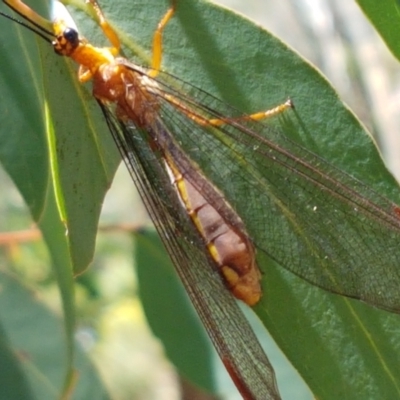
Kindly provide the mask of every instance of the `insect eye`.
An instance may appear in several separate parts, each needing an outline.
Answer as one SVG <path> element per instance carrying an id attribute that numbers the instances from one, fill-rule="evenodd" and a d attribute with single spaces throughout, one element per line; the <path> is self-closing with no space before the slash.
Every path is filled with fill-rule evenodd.
<path id="1" fill-rule="evenodd" d="M 71 28 L 66 28 L 63 33 L 63 36 L 68 43 L 73 47 L 76 47 L 79 43 L 79 37 L 78 33 L 75 29 Z"/>

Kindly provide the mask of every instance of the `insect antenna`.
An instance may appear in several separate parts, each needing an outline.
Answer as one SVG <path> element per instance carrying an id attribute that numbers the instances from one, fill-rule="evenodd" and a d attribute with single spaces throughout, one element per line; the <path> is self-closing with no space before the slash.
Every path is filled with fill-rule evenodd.
<path id="1" fill-rule="evenodd" d="M 47 42 L 51 44 L 55 37 L 54 33 L 48 30 L 25 15 L 19 11 L 9 4 L 7 2 L 7 6 L 11 8 L 15 12 L 24 20 L 19 19 L 1 11 L 0 10 L 0 15 L 24 27 L 39 36 Z"/>

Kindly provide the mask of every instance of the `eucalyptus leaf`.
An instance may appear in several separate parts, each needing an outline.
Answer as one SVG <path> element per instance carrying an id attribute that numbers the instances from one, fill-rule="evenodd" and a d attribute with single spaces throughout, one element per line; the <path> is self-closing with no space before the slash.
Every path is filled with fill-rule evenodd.
<path id="1" fill-rule="evenodd" d="M 163 69 L 218 97 L 245 113 L 265 110 L 283 102 L 290 97 L 296 106 L 291 118 L 284 117 L 271 122 L 271 126 L 283 130 L 292 140 L 317 154 L 337 167 L 366 183 L 379 193 L 398 203 L 399 193 L 397 185 L 386 169 L 372 140 L 356 118 L 340 100 L 332 87 L 315 69 L 271 34 L 229 11 L 210 4 L 192 0 L 178 2 L 176 15 L 165 30 Z M 397 367 L 400 360 L 399 339 L 400 317 L 373 308 L 359 302 L 328 293 L 309 284 L 278 266 L 260 251 L 257 256 L 263 273 L 263 299 L 254 310 L 308 384 L 316 397 L 324 399 L 398 398 L 400 389 Z M 90 89 L 82 88 L 75 79 L 76 68 L 69 61 L 50 60 L 50 53 L 41 62 L 37 60 L 33 69 L 43 80 L 45 89 L 30 106 L 42 111 L 44 98 L 48 99 L 56 141 L 52 156 L 58 161 L 54 176 L 60 213 L 68 230 L 68 247 L 75 272 L 82 272 L 90 261 L 93 253 L 96 225 L 102 201 L 118 161 L 106 128 L 90 96 Z M 153 0 L 144 4 L 126 0 L 115 2 L 105 0 L 102 4 L 105 12 L 122 37 L 125 53 L 141 64 L 150 61 L 147 56 L 155 26 L 169 4 Z M 27 189 L 24 178 L 12 176 L 31 208 L 34 218 L 39 214 L 37 204 L 42 204 L 49 177 L 45 165 L 41 176 L 36 179 L 42 184 L 37 187 L 43 192 L 38 196 Z M 83 35 L 91 39 L 93 24 L 83 12 L 75 15 Z M 21 108 L 26 100 L 24 90 L 17 101 L 7 106 L 7 98 L 0 101 L 6 111 Z M 244 223 L 248 223 L 246 196 L 241 196 L 235 206 L 241 213 Z M 45 128 L 43 116 L 30 126 L 36 126 L 35 133 Z M 15 118 L 11 117 L 2 137 L 6 139 Z M 13 81 L 25 81 L 26 75 L 20 76 L 17 69 Z M 229 183 L 217 182 L 223 191 Z M 11 48 L 10 59 L 16 57 L 15 48 Z M 259 211 L 266 212 L 260 198 Z M 319 230 L 326 220 L 321 215 Z M 15 152 L 11 156 L 21 158 L 21 152 Z M 3 66 L 5 73 L 10 74 L 10 70 Z M 249 233 L 255 232 L 249 224 Z M 382 247 L 382 256 L 388 251 Z M 9 22 L 0 21 L 2 27 Z M 375 239 L 371 235 L 371 246 Z"/>
<path id="2" fill-rule="evenodd" d="M 393 1 L 391 0 L 386 0 L 378 2 L 371 0 L 357 0 L 357 3 L 374 26 L 390 50 L 397 59 L 400 60 L 400 47 L 398 38 L 399 38 L 398 28 L 400 20 L 400 4 L 398 0 Z"/>

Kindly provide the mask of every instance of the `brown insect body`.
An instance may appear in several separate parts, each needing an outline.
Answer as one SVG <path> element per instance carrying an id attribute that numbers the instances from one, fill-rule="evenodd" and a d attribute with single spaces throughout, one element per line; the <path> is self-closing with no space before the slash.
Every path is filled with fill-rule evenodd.
<path id="1" fill-rule="evenodd" d="M 199 315 L 224 364 L 244 399 L 280 399 L 273 369 L 244 316 L 218 276 L 218 272 L 222 275 L 225 285 L 234 296 L 250 305 L 257 304 L 262 294 L 260 283 L 261 274 L 256 264 L 254 246 L 246 232 L 243 221 L 221 193 L 186 154 L 162 117 L 165 109 L 170 107 L 184 119 L 206 129 L 228 124 L 231 119 L 218 116 L 214 118 L 195 106 L 188 97 L 183 97 L 154 79 L 159 74 L 161 58 L 161 31 L 174 13 L 174 7 L 170 8 L 160 22 L 154 37 L 152 67 L 148 71 L 118 56 L 120 43 L 117 36 L 105 19 L 96 1 L 89 0 L 97 15 L 100 25 L 113 46 L 108 48 L 95 47 L 79 36 L 77 29 L 70 28 L 62 21 L 56 21 L 52 26 L 52 32 L 44 31 L 50 38 L 41 33 L 42 18 L 17 0 L 13 0 L 9 5 L 38 28 L 35 32 L 52 44 L 56 53 L 71 58 L 79 65 L 79 82 L 93 81 L 93 94 L 101 108 L 117 146 L 139 191 Z M 273 115 L 291 106 L 287 103 L 271 111 Z M 255 113 L 256 119 L 267 117 L 271 112 Z"/>
<path id="2" fill-rule="evenodd" d="M 183 204 L 197 229 L 203 238 L 210 254 L 219 268 L 231 292 L 239 299 L 250 305 L 256 304 L 262 295 L 259 281 L 261 276 L 255 260 L 255 250 L 250 240 L 243 230 L 238 228 L 242 226 L 243 222 L 226 201 L 222 203 L 224 208 L 228 208 L 235 221 L 224 219 L 227 210 L 217 210 L 211 203 L 207 201 L 197 188 L 193 185 L 187 177 L 178 170 L 171 159 L 165 159 L 173 183 Z M 215 197 L 224 198 L 213 186 Z"/>
<path id="3" fill-rule="evenodd" d="M 211 256 L 223 276 L 228 287 L 234 296 L 250 305 L 256 304 L 261 296 L 261 289 L 259 281 L 261 276 L 255 260 L 255 250 L 250 240 L 244 231 L 244 223 L 214 186 L 208 184 L 208 192 L 213 191 L 213 197 L 219 199 L 218 209 L 208 202 L 192 182 L 196 181 L 196 176 L 192 176 L 190 181 L 178 168 L 169 156 L 166 149 L 162 148 L 163 142 L 154 135 L 153 139 L 159 146 L 165 160 L 165 165 L 183 206 L 189 214 L 194 224 L 201 235 Z M 133 70 L 122 64 L 117 59 L 112 63 L 108 63 L 100 66 L 93 76 L 93 95 L 103 103 L 111 102 L 116 104 L 116 115 L 123 120 L 130 120 L 138 126 L 147 130 L 152 137 L 154 122 L 158 105 L 158 100 L 155 94 L 158 89 L 156 82 L 139 70 Z M 200 171 L 190 168 L 200 176 Z M 230 214 L 230 220 L 223 217 Z M 229 209 L 221 211 L 221 207 Z"/>

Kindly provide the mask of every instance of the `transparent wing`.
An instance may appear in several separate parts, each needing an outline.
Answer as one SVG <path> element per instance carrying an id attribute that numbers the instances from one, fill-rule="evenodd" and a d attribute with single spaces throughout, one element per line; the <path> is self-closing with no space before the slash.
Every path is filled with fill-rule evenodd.
<path id="1" fill-rule="evenodd" d="M 260 122 L 235 120 L 219 127 L 211 126 L 201 126 L 193 117 L 226 119 L 231 116 L 239 116 L 238 112 L 206 93 L 168 75 L 161 74 L 157 80 L 161 90 L 154 93 L 158 98 L 158 112 L 165 130 L 173 133 L 174 141 L 190 161 L 194 170 L 200 169 L 205 176 L 224 193 L 226 198 L 244 221 L 248 234 L 258 248 L 289 270 L 313 284 L 332 292 L 362 300 L 372 305 L 398 313 L 400 312 L 400 219 L 399 207 L 364 184 L 293 142 L 279 130 Z M 180 164 L 178 158 L 177 167 L 187 170 L 186 162 Z M 196 186 L 196 173 L 191 183 Z M 190 169 L 187 174 L 190 180 Z"/>
<path id="2" fill-rule="evenodd" d="M 166 172 L 162 161 L 154 150 L 147 134 L 116 119 L 113 112 L 99 102 L 111 132 L 159 234 L 194 305 L 211 339 L 228 371 L 244 398 L 249 399 L 280 399 L 273 370 L 257 339 L 233 297 L 226 288 L 218 272 L 214 269 L 203 242 L 181 204 Z M 163 129 L 157 123 L 155 129 Z"/>

